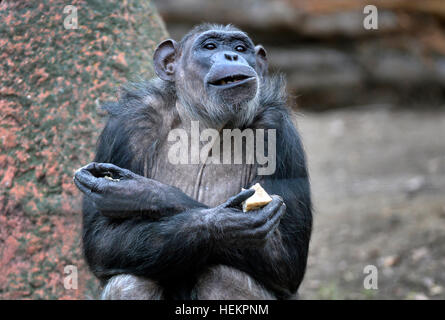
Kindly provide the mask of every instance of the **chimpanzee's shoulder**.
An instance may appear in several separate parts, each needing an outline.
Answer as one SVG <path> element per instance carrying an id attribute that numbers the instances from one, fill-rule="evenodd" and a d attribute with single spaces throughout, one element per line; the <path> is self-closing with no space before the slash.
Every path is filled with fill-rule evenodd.
<path id="1" fill-rule="evenodd" d="M 138 167 L 143 165 L 143 160 L 147 158 L 144 152 L 153 152 L 156 145 L 162 134 L 161 130 L 164 126 L 164 120 L 166 112 L 173 104 L 171 99 L 176 96 L 169 84 L 157 79 L 146 82 L 134 83 L 127 85 L 121 89 L 119 101 L 106 103 L 102 108 L 108 112 L 109 116 L 107 123 L 99 138 L 97 148 L 96 161 L 113 163 L 119 166 L 138 172 Z"/>
<path id="2" fill-rule="evenodd" d="M 267 76 L 263 81 L 260 89 L 259 108 L 256 116 L 253 122 L 253 126 L 257 128 L 269 128 L 282 129 L 282 123 L 287 122 L 291 115 L 291 110 L 288 108 L 287 103 L 286 82 L 285 77 L 281 74 L 277 74 L 272 76 Z"/>
<path id="3" fill-rule="evenodd" d="M 172 105 L 176 98 L 176 94 L 174 86 L 170 82 L 163 81 L 158 78 L 155 78 L 148 81 L 140 82 L 137 83 L 133 82 L 127 84 L 121 87 L 119 91 L 119 101 L 108 102 L 100 107 L 104 110 L 110 115 L 108 116 L 118 118 L 122 120 L 134 118 L 139 118 L 144 115 L 150 117 L 161 113 L 170 106 Z"/>

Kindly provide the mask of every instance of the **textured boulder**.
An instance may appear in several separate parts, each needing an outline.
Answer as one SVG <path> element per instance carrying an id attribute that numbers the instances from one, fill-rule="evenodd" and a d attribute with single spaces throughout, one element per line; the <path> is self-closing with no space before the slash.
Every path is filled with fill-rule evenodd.
<path id="1" fill-rule="evenodd" d="M 154 8 L 149 1 L 73 1 L 69 3 L 77 8 L 78 29 L 65 29 L 73 25 L 73 20 L 66 20 L 74 11 L 63 11 L 67 1 L 55 0 L 36 1 L 3 1 L 0 5 L 0 247 L 0 299 L 26 298 L 65 299 L 96 297 L 97 283 L 86 268 L 81 254 L 80 227 L 81 223 L 80 194 L 72 182 L 73 171 L 93 158 L 95 141 L 104 123 L 96 109 L 101 102 L 115 99 L 118 86 L 137 77 L 148 78 L 153 75 L 152 54 L 157 43 L 168 35 Z M 67 264 L 78 267 L 78 290 L 64 288 L 64 268 Z"/>

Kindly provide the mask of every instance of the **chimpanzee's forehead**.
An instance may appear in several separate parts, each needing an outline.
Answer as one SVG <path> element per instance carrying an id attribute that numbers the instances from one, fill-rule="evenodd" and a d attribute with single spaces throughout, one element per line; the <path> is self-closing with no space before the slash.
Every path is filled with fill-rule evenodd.
<path id="1" fill-rule="evenodd" d="M 253 46 L 254 46 L 253 42 L 252 41 L 248 36 L 247 34 L 241 31 L 233 31 L 213 30 L 203 32 L 196 37 L 194 42 L 195 44 L 200 43 L 210 38 L 218 40 L 226 41 L 231 40 L 239 40 L 244 41 L 249 44 Z"/>

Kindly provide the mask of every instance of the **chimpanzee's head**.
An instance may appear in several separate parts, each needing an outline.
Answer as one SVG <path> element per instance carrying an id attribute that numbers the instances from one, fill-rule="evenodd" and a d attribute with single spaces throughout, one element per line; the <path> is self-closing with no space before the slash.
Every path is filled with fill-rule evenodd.
<path id="1" fill-rule="evenodd" d="M 157 48 L 154 55 L 154 64 L 157 75 L 164 80 L 175 83 L 178 99 L 181 104 L 195 120 L 200 120 L 211 126 L 219 126 L 227 124 L 238 127 L 248 124 L 254 117 L 258 103 L 259 90 L 261 82 L 267 71 L 267 64 L 266 53 L 263 47 L 259 45 L 255 46 L 247 34 L 232 26 L 225 26 L 205 24 L 196 27 L 192 30 L 178 43 L 171 39 L 163 41 Z"/>

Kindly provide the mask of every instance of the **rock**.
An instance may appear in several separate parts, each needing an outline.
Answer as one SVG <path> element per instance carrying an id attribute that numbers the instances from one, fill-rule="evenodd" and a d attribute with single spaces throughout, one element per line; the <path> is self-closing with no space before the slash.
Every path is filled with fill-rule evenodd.
<path id="1" fill-rule="evenodd" d="M 443 287 L 438 285 L 435 285 L 430 288 L 430 294 L 433 296 L 442 294 L 443 290 Z"/>
<path id="2" fill-rule="evenodd" d="M 415 176 L 407 181 L 405 184 L 404 188 L 406 193 L 411 196 L 417 193 L 423 189 L 426 185 L 426 178 L 423 176 Z"/>
<path id="3" fill-rule="evenodd" d="M 429 299 L 425 294 L 421 293 L 416 293 L 413 298 L 415 300 L 429 300 Z"/>
<path id="4" fill-rule="evenodd" d="M 382 266 L 386 268 L 390 268 L 396 265 L 400 260 L 400 256 L 395 255 L 391 255 L 389 256 L 388 256 L 381 258 L 380 262 Z"/>
<path id="5" fill-rule="evenodd" d="M 411 257 L 413 261 L 417 262 L 427 256 L 429 252 L 428 248 L 424 247 L 423 247 L 416 249 L 412 251 Z"/>
<path id="6" fill-rule="evenodd" d="M 73 169 L 92 161 L 97 137 L 103 125 L 103 120 L 95 113 L 95 100 L 114 100 L 117 87 L 139 75 L 149 78 L 154 74 L 151 59 L 156 44 L 167 35 L 162 22 L 149 1 L 124 2 L 115 0 L 108 1 L 106 5 L 97 1 L 77 1 L 74 5 L 78 8 L 79 29 L 65 29 L 63 22 L 67 15 L 63 13 L 67 2 L 59 0 L 27 1 L 2 1 L 0 7 L 1 30 L 0 35 L 0 146 L 0 243 L 6 246 L 7 250 L 0 249 L 0 294 L 3 299 L 18 299 L 28 296 L 33 299 L 80 298 L 94 296 L 99 285 L 85 266 L 81 249 L 81 231 L 80 194 L 73 185 L 72 176 Z M 64 268 L 68 263 L 79 267 L 79 290 L 65 290 L 63 286 Z M 30 280 L 30 271 L 33 267 L 38 269 L 35 278 Z M 15 251 L 15 243 L 19 243 L 22 249 Z"/>

